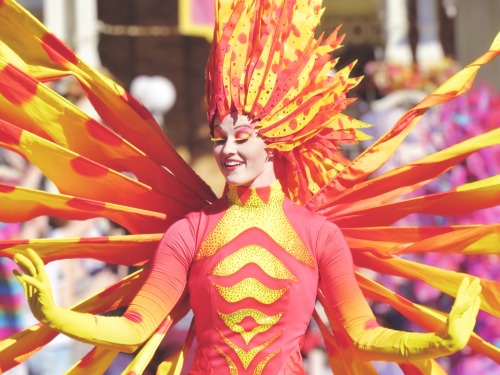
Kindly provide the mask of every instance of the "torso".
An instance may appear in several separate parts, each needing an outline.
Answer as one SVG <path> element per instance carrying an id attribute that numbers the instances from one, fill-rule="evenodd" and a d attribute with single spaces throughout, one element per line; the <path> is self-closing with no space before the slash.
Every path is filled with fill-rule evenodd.
<path id="1" fill-rule="evenodd" d="M 230 203 L 223 198 L 200 213 L 193 214 L 188 217 L 196 234 L 196 252 L 189 274 L 188 282 L 191 306 L 195 316 L 197 339 L 197 349 L 190 374 L 304 374 L 300 353 L 303 338 L 314 308 L 318 284 L 318 269 L 316 257 L 317 234 L 324 218 L 317 216 L 285 199 L 279 185 L 272 189 L 248 190 L 244 193 L 231 189 L 228 195 Z"/>

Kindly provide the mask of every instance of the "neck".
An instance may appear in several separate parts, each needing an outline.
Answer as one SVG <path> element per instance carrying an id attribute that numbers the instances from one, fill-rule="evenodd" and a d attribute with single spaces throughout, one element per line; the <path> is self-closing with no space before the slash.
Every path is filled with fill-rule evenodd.
<path id="1" fill-rule="evenodd" d="M 274 164 L 272 159 L 267 159 L 264 165 L 264 167 L 262 173 L 254 180 L 252 182 L 250 187 L 259 188 L 263 187 L 272 186 L 275 182 L 277 180 L 274 169 Z"/>

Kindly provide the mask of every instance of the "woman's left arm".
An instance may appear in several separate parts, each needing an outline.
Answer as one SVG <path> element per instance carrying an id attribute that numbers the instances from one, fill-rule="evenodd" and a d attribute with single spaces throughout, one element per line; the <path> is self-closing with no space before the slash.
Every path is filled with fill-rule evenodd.
<path id="1" fill-rule="evenodd" d="M 403 361 L 410 359 L 421 359 L 434 358 L 450 354 L 462 349 L 467 343 L 473 330 L 480 303 L 481 286 L 477 278 L 471 281 L 467 277 L 462 283 L 457 293 L 457 297 L 446 322 L 446 326 L 441 332 L 417 333 L 394 330 L 382 327 L 378 324 L 372 311 L 360 289 L 355 277 L 352 257 L 344 237 L 338 228 L 333 223 L 326 223 L 319 237 L 319 244 L 324 247 L 321 251 L 319 262 L 320 278 L 320 288 L 327 300 L 329 307 L 342 326 L 361 356 L 367 360 Z"/>

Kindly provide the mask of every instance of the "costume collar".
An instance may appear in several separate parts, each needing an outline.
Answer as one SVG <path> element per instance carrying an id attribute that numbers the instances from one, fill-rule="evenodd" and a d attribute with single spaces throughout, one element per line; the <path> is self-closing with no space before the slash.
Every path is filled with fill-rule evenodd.
<path id="1" fill-rule="evenodd" d="M 277 180 L 269 186 L 255 188 L 253 187 L 249 187 L 230 185 L 227 184 L 225 194 L 230 205 L 249 206 L 262 206 L 275 203 L 281 204 L 283 201 L 285 196 L 282 190 L 281 183 Z"/>

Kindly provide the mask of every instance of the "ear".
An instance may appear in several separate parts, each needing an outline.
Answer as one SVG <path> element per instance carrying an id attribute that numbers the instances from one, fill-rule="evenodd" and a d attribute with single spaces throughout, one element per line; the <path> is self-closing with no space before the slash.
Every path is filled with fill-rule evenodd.
<path id="1" fill-rule="evenodd" d="M 266 150 L 267 154 L 267 161 L 273 161 L 275 154 L 274 150 L 272 149 L 268 149 Z"/>

